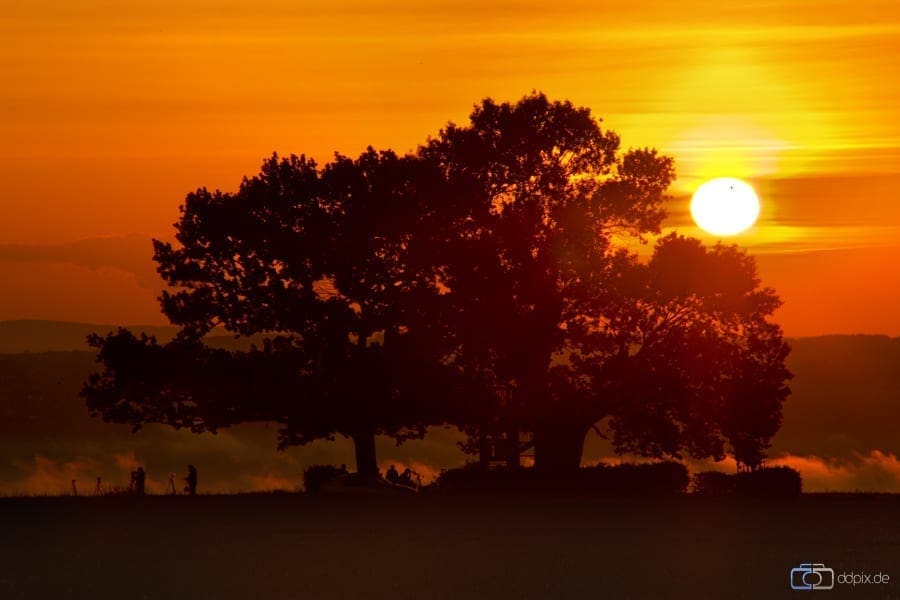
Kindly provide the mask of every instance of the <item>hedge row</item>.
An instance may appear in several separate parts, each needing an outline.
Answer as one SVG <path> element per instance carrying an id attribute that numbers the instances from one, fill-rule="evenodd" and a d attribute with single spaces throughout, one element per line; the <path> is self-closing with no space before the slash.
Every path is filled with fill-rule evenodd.
<path id="1" fill-rule="evenodd" d="M 640 494 L 657 495 L 683 493 L 689 485 L 689 474 L 685 466 L 675 462 L 657 462 L 642 464 L 599 465 L 580 469 L 577 473 L 563 477 L 529 468 L 514 470 L 486 470 L 473 463 L 460 468 L 444 471 L 438 478 L 433 487 L 437 492 L 480 492 L 495 493 L 518 492 L 553 492 L 557 491 L 583 493 L 618 494 Z"/>
<path id="2" fill-rule="evenodd" d="M 713 471 L 702 472 L 695 475 L 693 479 L 693 492 L 708 495 L 778 496 L 788 496 L 801 494 L 802 488 L 802 480 L 799 472 L 791 468 L 783 466 L 761 468 L 756 470 L 732 474 Z"/>
<path id="3" fill-rule="evenodd" d="M 698 473 L 691 479 L 687 468 L 679 462 L 669 462 L 606 464 L 583 468 L 574 474 L 561 477 L 539 471 L 534 468 L 486 470 L 474 463 L 442 472 L 434 484 L 427 487 L 428 491 L 443 493 L 509 493 L 558 492 L 621 495 L 662 495 L 685 493 L 690 483 L 692 492 L 703 495 L 786 496 L 801 494 L 802 482 L 799 472 L 788 467 L 770 467 L 734 474 L 712 471 Z M 308 493 L 317 493 L 322 485 L 339 479 L 350 480 L 354 477 L 330 465 L 313 465 L 304 472 L 304 487 Z"/>

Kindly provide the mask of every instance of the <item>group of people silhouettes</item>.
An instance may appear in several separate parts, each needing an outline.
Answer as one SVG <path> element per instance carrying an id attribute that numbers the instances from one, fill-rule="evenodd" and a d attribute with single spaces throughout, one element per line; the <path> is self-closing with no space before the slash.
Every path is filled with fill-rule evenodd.
<path id="1" fill-rule="evenodd" d="M 399 485 L 413 487 L 417 485 L 418 481 L 418 474 L 406 467 L 402 473 L 398 473 L 398 472 L 394 465 L 391 464 L 384 478 L 392 485 Z M 416 477 L 416 481 L 414 481 L 414 477 Z"/>
<path id="2" fill-rule="evenodd" d="M 133 495 L 143 496 L 146 492 L 146 471 L 140 466 L 131 472 L 131 480 L 129 486 L 129 490 Z M 188 475 L 183 479 L 186 483 L 183 489 L 184 493 L 191 496 L 196 494 L 198 482 L 198 473 L 195 465 L 188 465 Z M 167 491 L 172 494 L 176 493 L 174 481 L 175 481 L 175 473 L 169 474 L 169 485 Z M 97 486 L 99 490 L 100 482 L 100 478 L 98 478 Z"/>

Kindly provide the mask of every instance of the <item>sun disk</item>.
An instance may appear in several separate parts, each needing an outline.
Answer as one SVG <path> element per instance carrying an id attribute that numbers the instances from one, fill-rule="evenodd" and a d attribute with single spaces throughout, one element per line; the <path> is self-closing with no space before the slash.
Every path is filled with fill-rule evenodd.
<path id="1" fill-rule="evenodd" d="M 711 234 L 721 236 L 730 236 L 738 234 L 750 228 L 756 221 L 759 215 L 760 207 L 758 196 L 749 184 L 739 179 L 731 178 L 717 178 L 703 183 L 695 192 L 692 198 L 690 208 L 693 219 L 700 228 Z"/>

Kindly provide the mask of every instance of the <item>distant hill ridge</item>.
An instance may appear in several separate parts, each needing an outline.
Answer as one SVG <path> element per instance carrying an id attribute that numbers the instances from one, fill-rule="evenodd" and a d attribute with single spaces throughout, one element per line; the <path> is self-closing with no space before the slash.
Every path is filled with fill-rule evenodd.
<path id="1" fill-rule="evenodd" d="M 5 354 L 28 352 L 74 351 L 86 351 L 90 349 L 86 342 L 87 336 L 93 333 L 105 333 L 114 331 L 120 326 L 105 324 L 98 324 L 45 320 L 0 320 L 0 353 Z M 860 334 L 829 334 L 829 335 L 789 338 L 791 344 L 805 344 L 812 340 L 818 345 L 830 346 L 835 345 L 847 349 L 853 346 L 854 340 L 865 345 L 874 342 L 889 346 L 900 343 L 900 338 L 894 338 L 884 335 Z M 162 344 L 169 341 L 177 334 L 178 328 L 173 326 L 125 325 L 126 328 L 136 333 L 143 332 L 156 337 Z M 246 347 L 247 340 L 237 341 L 229 334 L 213 334 L 207 338 L 210 345 L 218 347 Z M 258 342 L 263 338 L 259 337 L 252 340 Z"/>
<path id="2" fill-rule="evenodd" d="M 0 354 L 11 354 L 29 352 L 87 351 L 91 350 L 86 341 L 87 336 L 94 333 L 104 334 L 116 331 L 119 326 L 115 325 L 43 320 L 0 320 Z M 178 332 L 178 328 L 173 326 L 127 325 L 125 327 L 137 334 L 142 332 L 155 337 L 162 343 L 170 341 Z M 233 336 L 226 334 L 215 334 L 207 337 L 209 345 L 219 347 L 247 347 L 249 340 L 236 341 Z M 250 339 L 259 342 L 262 337 Z"/>

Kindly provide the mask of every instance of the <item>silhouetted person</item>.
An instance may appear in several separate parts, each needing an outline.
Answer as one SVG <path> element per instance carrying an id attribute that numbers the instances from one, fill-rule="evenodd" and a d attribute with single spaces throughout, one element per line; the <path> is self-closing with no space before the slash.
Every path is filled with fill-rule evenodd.
<path id="1" fill-rule="evenodd" d="M 185 479 L 186 483 L 186 491 L 188 495 L 192 496 L 196 494 L 197 485 L 198 481 L 198 475 L 196 467 L 193 465 L 188 465 L 188 474 Z"/>
<path id="2" fill-rule="evenodd" d="M 134 474 L 135 491 L 136 495 L 143 496 L 145 493 L 145 484 L 146 474 L 143 467 L 138 467 Z"/>
<path id="3" fill-rule="evenodd" d="M 398 483 L 399 478 L 399 474 L 394 465 L 391 465 L 386 474 L 386 479 L 389 483 L 394 484 Z"/>
<path id="4" fill-rule="evenodd" d="M 137 479 L 138 475 L 136 470 L 132 470 L 130 474 L 130 479 L 129 488 L 128 488 L 131 493 L 136 494 L 137 492 Z"/>

